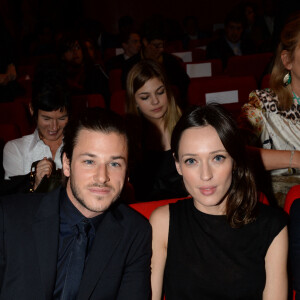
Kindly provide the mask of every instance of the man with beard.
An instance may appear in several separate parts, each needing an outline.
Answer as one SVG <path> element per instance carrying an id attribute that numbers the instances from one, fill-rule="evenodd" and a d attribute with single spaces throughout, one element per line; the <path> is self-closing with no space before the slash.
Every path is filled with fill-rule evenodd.
<path id="1" fill-rule="evenodd" d="M 98 299 L 149 299 L 150 292 L 151 227 L 143 217 L 123 204 L 117 202 L 122 190 L 127 171 L 128 151 L 128 139 L 122 118 L 116 114 L 99 108 L 92 108 L 83 112 L 79 119 L 70 121 L 64 130 L 64 143 L 62 151 L 63 172 L 66 178 L 64 186 L 46 195 L 34 194 L 10 196 L 1 200 L 0 213 L 0 279 L 1 283 L 0 299 Z"/>

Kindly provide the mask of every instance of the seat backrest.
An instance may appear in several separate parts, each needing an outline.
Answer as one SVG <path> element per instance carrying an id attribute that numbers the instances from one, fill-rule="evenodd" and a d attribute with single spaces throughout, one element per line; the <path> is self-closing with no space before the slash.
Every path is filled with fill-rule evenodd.
<path id="1" fill-rule="evenodd" d="M 192 61 L 195 62 L 200 62 L 206 59 L 206 50 L 202 48 L 196 48 L 192 49 Z"/>
<path id="2" fill-rule="evenodd" d="M 294 201 L 295 200 L 300 198 L 300 185 L 296 185 L 292 187 L 291 187 L 286 196 L 284 207 L 284 211 L 288 214 L 290 214 L 290 209 Z M 293 300 L 295 300 L 296 295 L 296 291 L 294 289 L 293 291 Z"/>
<path id="3" fill-rule="evenodd" d="M 118 90 L 120 91 L 116 91 L 112 94 L 110 104 L 110 109 L 115 112 L 121 115 L 123 115 L 125 114 L 126 96 L 126 91 L 124 90 Z"/>
<path id="4" fill-rule="evenodd" d="M 109 89 L 111 93 L 111 94 L 116 91 L 122 90 L 122 82 L 121 78 L 122 74 L 122 69 L 112 69 L 109 74 Z"/>
<path id="5" fill-rule="evenodd" d="M 16 124 L 19 128 L 22 135 L 26 135 L 31 133 L 31 127 L 28 118 L 25 106 L 21 103 L 17 102 L 3 102 L 5 103 L 0 103 L 0 123 L 3 124 Z"/>
<path id="6" fill-rule="evenodd" d="M 189 104 L 194 105 L 203 105 L 209 102 L 230 103 L 240 103 L 241 105 L 248 101 L 249 94 L 252 90 L 257 89 L 257 84 L 255 78 L 251 76 L 233 77 L 225 76 L 217 76 L 213 77 L 192 78 L 188 89 L 188 100 Z"/>
<path id="7" fill-rule="evenodd" d="M 272 59 L 273 53 L 260 53 L 258 54 L 238 56 L 233 56 L 228 59 L 227 67 L 225 73 L 231 76 L 247 76 L 251 75 L 254 76 L 258 83 L 262 78 L 264 73 Z"/>
<path id="8" fill-rule="evenodd" d="M 9 123 L 11 124 L 2 123 L 4 124 L 0 124 L 0 139 L 1 143 L 0 144 L 4 144 L 3 145 L 7 142 L 11 140 L 19 138 L 22 136 L 18 125 L 17 124 Z"/>
<path id="9" fill-rule="evenodd" d="M 105 108 L 105 101 L 102 95 L 100 94 L 91 94 L 89 95 L 80 95 L 72 96 L 72 100 L 71 98 L 72 104 L 72 113 L 71 111 L 72 117 L 77 117 L 80 113 L 81 111 L 87 107 L 101 107 Z"/>
<path id="10" fill-rule="evenodd" d="M 259 198 L 258 198 L 260 202 L 266 205 L 270 205 L 268 200 L 266 196 L 263 192 L 259 192 L 258 195 Z"/>
<path id="11" fill-rule="evenodd" d="M 290 209 L 292 205 L 294 200 L 300 198 L 300 185 L 296 185 L 292 187 L 291 187 L 286 196 L 284 207 L 284 211 L 289 214 L 290 213 Z"/>
<path id="12" fill-rule="evenodd" d="M 270 87 L 270 78 L 271 74 L 267 74 L 262 78 L 261 85 L 261 89 L 265 89 Z"/>
<path id="13" fill-rule="evenodd" d="M 184 198 L 178 198 L 159 200 L 158 201 L 142 202 L 128 205 L 140 213 L 148 219 L 153 211 L 158 207 L 166 205 L 170 203 L 174 203 L 180 200 L 187 199 L 186 197 Z"/>
<path id="14" fill-rule="evenodd" d="M 174 40 L 172 41 L 166 41 L 165 45 L 164 46 L 164 51 L 168 53 L 177 52 L 185 51 L 183 49 L 183 45 L 181 40 Z"/>

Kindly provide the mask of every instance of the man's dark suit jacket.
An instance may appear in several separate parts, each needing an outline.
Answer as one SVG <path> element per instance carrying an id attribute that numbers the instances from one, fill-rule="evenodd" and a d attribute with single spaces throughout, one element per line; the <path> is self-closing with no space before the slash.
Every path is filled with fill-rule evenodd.
<path id="1" fill-rule="evenodd" d="M 59 235 L 59 189 L 45 195 L 35 194 L 9 196 L 1 200 L 0 211 L 0 280 L 1 288 L 0 299 L 33 300 L 52 299 L 55 286 Z M 111 207 L 98 227 L 82 278 L 77 299 L 85 300 L 118 299 L 129 299 L 144 300 L 149 298 L 150 290 L 151 231 L 151 227 L 147 220 L 124 204 L 116 204 Z"/>
<path id="2" fill-rule="evenodd" d="M 206 58 L 209 59 L 221 59 L 222 61 L 224 70 L 227 66 L 227 64 L 229 57 L 235 56 L 235 55 L 232 49 L 226 40 L 227 39 L 223 36 L 207 45 L 206 54 Z M 255 52 L 254 49 L 254 45 L 247 39 L 242 39 L 240 44 L 242 55 L 252 54 Z"/>

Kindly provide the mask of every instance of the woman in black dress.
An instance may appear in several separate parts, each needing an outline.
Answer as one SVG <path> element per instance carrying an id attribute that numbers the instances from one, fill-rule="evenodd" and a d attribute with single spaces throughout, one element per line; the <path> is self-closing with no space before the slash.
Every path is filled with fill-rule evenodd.
<path id="1" fill-rule="evenodd" d="M 199 299 L 203 300 L 222 299 L 249 299 L 280 300 L 287 299 L 287 273 L 286 269 L 287 253 L 287 231 L 285 218 L 281 211 L 257 202 L 257 192 L 252 173 L 248 166 L 243 143 L 236 125 L 229 115 L 220 105 L 211 104 L 206 106 L 193 108 L 185 113 L 174 128 L 171 141 L 171 148 L 174 155 L 177 171 L 182 175 L 185 186 L 192 198 L 181 200 L 176 203 L 161 207 L 154 211 L 150 219 L 153 229 L 152 286 L 153 300 L 160 300 L 164 289 L 166 299 Z"/>

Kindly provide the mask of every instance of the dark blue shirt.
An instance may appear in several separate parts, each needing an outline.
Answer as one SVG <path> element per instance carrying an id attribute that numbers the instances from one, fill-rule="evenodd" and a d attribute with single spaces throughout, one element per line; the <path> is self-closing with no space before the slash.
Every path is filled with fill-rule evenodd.
<path id="1" fill-rule="evenodd" d="M 76 225 L 84 219 L 86 219 L 77 209 L 72 203 L 68 197 L 65 189 L 61 191 L 60 200 L 60 223 L 59 240 L 59 244 L 57 266 L 57 271 L 55 288 L 53 296 L 54 299 L 60 299 L 64 286 L 68 263 L 75 239 L 78 233 Z M 90 219 L 88 219 L 91 225 L 90 229 L 88 233 L 88 245 L 87 258 L 93 242 L 97 228 L 103 218 L 104 214 L 100 214 L 100 215 Z"/>

